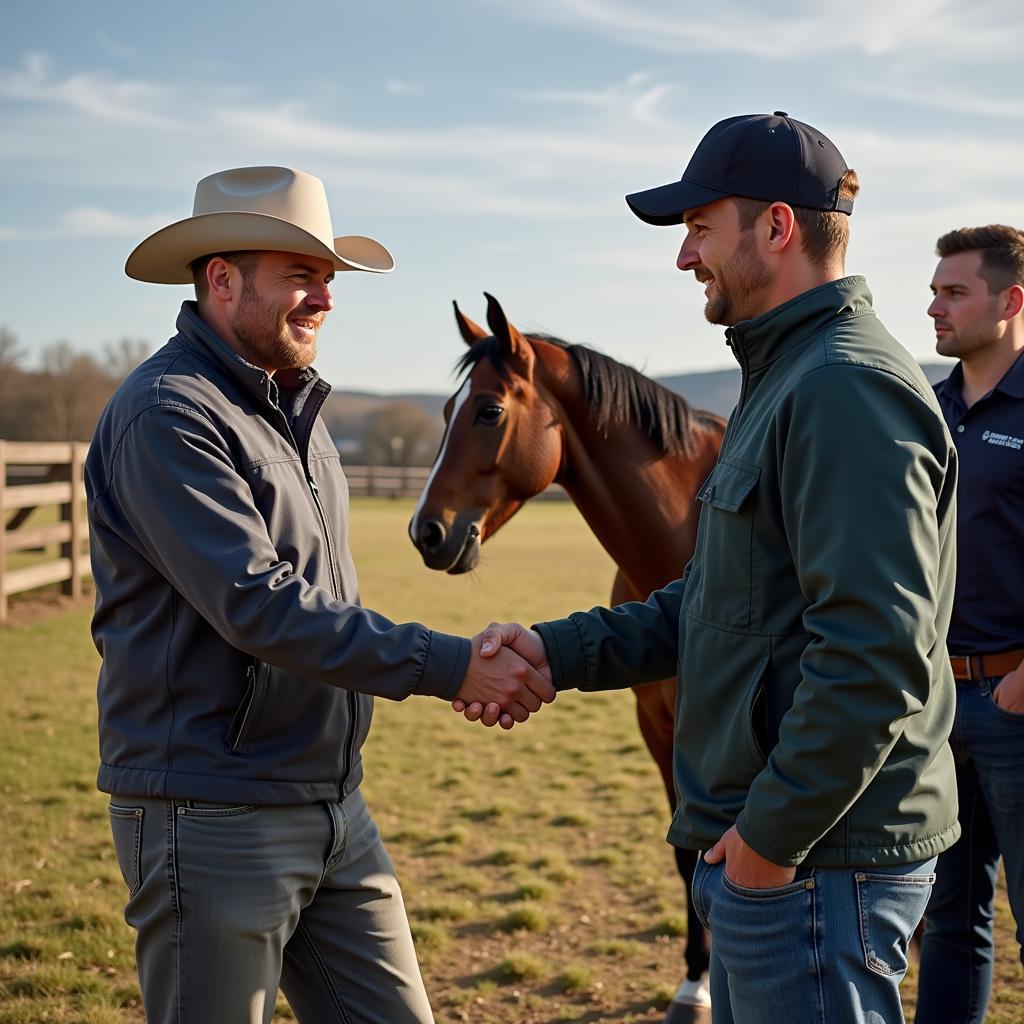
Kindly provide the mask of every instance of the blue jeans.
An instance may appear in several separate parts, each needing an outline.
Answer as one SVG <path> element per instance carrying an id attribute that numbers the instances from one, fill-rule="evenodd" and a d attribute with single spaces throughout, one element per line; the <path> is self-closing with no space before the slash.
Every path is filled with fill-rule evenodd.
<path id="1" fill-rule="evenodd" d="M 959 842 L 939 856 L 936 885 L 925 914 L 926 922 L 921 951 L 917 1024 L 982 1024 L 990 994 L 994 956 L 993 929 L 994 899 L 1000 857 L 1002 853 L 1011 908 L 1017 923 L 1016 937 L 1024 962 L 1024 716 L 1001 710 L 991 696 L 999 678 L 957 684 L 957 709 L 950 742 L 955 758 L 962 833 Z"/>
<path id="2" fill-rule="evenodd" d="M 904 1020 L 898 986 L 906 971 L 908 942 L 924 911 L 934 878 L 934 859 L 916 864 L 859 868 L 798 868 L 795 882 L 773 889 L 746 889 L 728 879 L 723 863 L 711 865 L 700 859 L 692 887 L 697 911 L 709 928 L 712 942 L 710 976 L 713 1024 L 901 1024 Z"/>
<path id="3" fill-rule="evenodd" d="M 341 802 L 286 806 L 232 806 L 193 801 L 114 796 L 111 800 L 110 817 L 116 851 L 129 896 L 124 918 L 137 931 L 136 956 L 147 1022 L 156 1024 L 271 1024 L 278 987 L 282 988 L 299 1022 L 316 1024 L 432 1024 L 433 1019 L 420 976 L 402 897 L 389 859 L 359 790 Z"/>

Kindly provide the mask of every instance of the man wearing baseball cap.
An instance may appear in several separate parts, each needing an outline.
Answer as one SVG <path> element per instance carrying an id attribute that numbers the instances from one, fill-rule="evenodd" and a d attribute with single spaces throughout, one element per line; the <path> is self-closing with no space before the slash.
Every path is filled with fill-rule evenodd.
<path id="1" fill-rule="evenodd" d="M 174 337 L 124 381 L 100 418 L 86 464 L 92 562 L 97 598 L 92 633 L 103 660 L 99 682 L 100 789 L 112 795 L 109 812 L 115 847 L 129 895 L 125 918 L 137 931 L 136 957 L 149 1024 L 270 1024 L 280 985 L 300 1022 L 428 1024 L 432 1019 L 394 870 L 361 794 L 361 747 L 369 729 L 374 697 L 480 695 L 503 706 L 508 727 L 554 697 L 550 683 L 511 652 L 499 674 L 464 640 L 413 623 L 397 624 L 363 607 L 348 542 L 348 493 L 337 452 L 319 413 L 330 389 L 312 367 L 319 329 L 333 304 L 331 284 L 338 271 L 388 272 L 394 265 L 388 250 L 371 238 L 334 235 L 323 183 L 311 175 L 285 167 L 246 167 L 212 174 L 197 186 L 193 215 L 155 233 L 135 248 L 125 267 L 129 276 L 148 282 L 194 284 L 198 301 L 183 303 Z"/>
<path id="2" fill-rule="evenodd" d="M 753 1024 L 902 1022 L 898 985 L 907 968 L 907 944 L 928 900 L 936 856 L 959 836 L 952 759 L 947 745 L 954 705 L 953 679 L 944 646 L 953 590 L 955 453 L 931 388 L 916 363 L 879 323 L 864 279 L 844 276 L 844 260 L 857 179 L 829 138 L 810 126 L 777 112 L 729 118 L 715 125 L 702 140 L 679 181 L 626 197 L 631 210 L 647 223 L 685 227 L 677 265 L 704 286 L 707 319 L 726 328 L 726 342 L 742 368 L 742 388 L 714 471 L 698 492 L 702 510 L 695 553 L 680 579 L 643 602 L 580 613 L 527 630 L 510 624 L 484 634 L 484 643 L 504 642 L 536 664 L 548 661 L 555 688 L 614 689 L 679 671 L 674 774 L 680 798 L 667 838 L 676 846 L 703 851 L 692 885 L 696 908 L 712 933 L 711 996 L 714 1021 Z M 469 718 L 488 711 L 470 704 Z"/>

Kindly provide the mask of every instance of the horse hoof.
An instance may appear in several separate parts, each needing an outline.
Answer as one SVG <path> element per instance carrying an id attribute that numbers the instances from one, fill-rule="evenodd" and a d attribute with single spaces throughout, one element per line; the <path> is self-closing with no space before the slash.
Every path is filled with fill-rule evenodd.
<path id="1" fill-rule="evenodd" d="M 684 980 L 675 994 L 664 1019 L 664 1024 L 699 1024 L 710 1020 L 711 999 L 706 974 L 698 981 Z"/>
<path id="2" fill-rule="evenodd" d="M 665 1016 L 663 1024 L 708 1024 L 711 1020 L 711 1012 L 710 1007 L 705 1007 L 672 1002 Z"/>

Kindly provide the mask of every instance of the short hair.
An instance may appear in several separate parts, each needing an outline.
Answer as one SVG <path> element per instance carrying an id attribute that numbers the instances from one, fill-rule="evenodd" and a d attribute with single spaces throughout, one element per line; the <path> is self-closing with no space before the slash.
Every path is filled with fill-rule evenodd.
<path id="1" fill-rule="evenodd" d="M 255 272 L 258 263 L 259 255 L 257 251 L 231 251 L 208 254 L 193 260 L 190 264 L 197 299 L 203 298 L 207 290 L 206 272 L 209 264 L 214 258 L 220 258 L 236 266 L 240 271 L 245 282 L 249 281 Z"/>
<path id="2" fill-rule="evenodd" d="M 849 215 L 838 211 L 829 211 L 793 206 L 796 221 L 801 228 L 802 250 L 814 266 L 823 267 L 834 261 L 844 264 L 849 238 Z M 741 230 L 746 231 L 750 230 L 759 216 L 772 204 L 767 201 L 736 196 L 733 199 L 739 209 Z M 838 185 L 838 197 L 852 201 L 858 194 L 861 185 L 856 170 L 848 169 Z"/>
<path id="3" fill-rule="evenodd" d="M 1024 284 L 1024 232 L 1003 224 L 993 224 L 980 227 L 965 227 L 948 232 L 939 238 L 936 245 L 936 254 L 941 258 L 965 252 L 979 252 L 982 258 L 978 274 L 987 283 L 989 295 L 996 295 L 1015 284 Z"/>

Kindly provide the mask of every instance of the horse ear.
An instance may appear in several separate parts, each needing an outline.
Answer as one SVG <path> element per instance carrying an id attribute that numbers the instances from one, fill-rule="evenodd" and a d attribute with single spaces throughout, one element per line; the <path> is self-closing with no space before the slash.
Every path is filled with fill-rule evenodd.
<path id="1" fill-rule="evenodd" d="M 487 331 L 465 316 L 458 307 L 457 302 L 453 301 L 453 307 L 458 328 L 461 335 L 467 346 L 472 346 L 479 340 L 488 336 Z"/>
<path id="2" fill-rule="evenodd" d="M 488 324 L 493 334 L 500 342 L 504 356 L 517 358 L 528 364 L 532 355 L 532 349 L 521 333 L 512 325 L 508 323 L 507 319 L 498 301 L 491 294 L 484 292 L 488 301 L 487 318 Z"/>

